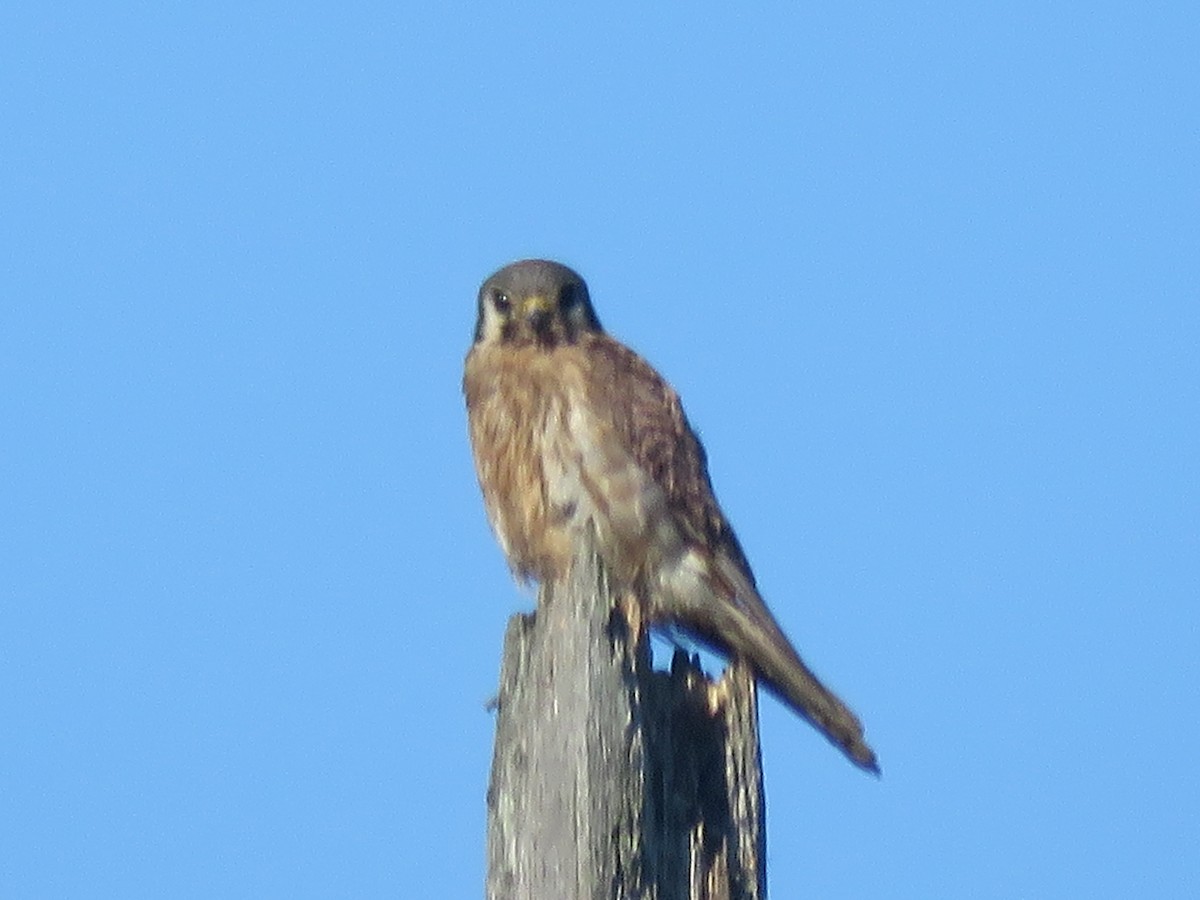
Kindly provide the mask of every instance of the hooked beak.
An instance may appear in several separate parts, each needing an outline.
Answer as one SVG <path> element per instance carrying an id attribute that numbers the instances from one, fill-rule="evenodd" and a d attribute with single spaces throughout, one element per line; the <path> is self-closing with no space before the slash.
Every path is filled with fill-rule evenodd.
<path id="1" fill-rule="evenodd" d="M 553 306 L 549 298 L 539 295 L 533 295 L 528 298 L 524 304 L 522 311 L 523 317 L 531 330 L 539 334 L 545 332 L 550 322 L 553 311 Z"/>

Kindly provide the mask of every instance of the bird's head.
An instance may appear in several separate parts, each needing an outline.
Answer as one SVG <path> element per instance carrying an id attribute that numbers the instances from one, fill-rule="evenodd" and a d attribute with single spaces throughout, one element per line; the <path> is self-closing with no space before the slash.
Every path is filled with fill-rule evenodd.
<path id="1" fill-rule="evenodd" d="M 548 349 L 561 345 L 575 343 L 584 333 L 600 333 L 602 329 L 591 303 L 586 284 L 578 274 L 564 265 L 546 260 L 523 260 L 506 266 L 489 277 L 482 285 L 478 299 L 478 314 L 474 340 L 478 344 L 534 345 Z"/>

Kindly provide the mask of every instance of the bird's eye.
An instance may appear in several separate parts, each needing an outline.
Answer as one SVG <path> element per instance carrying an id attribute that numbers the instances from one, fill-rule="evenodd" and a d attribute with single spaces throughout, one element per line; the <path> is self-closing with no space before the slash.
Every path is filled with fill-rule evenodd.
<path id="1" fill-rule="evenodd" d="M 492 297 L 493 307 L 500 313 L 505 315 L 509 313 L 511 309 L 511 301 L 507 294 L 500 291 L 494 291 Z"/>
<path id="2" fill-rule="evenodd" d="M 567 284 L 560 289 L 559 296 L 559 305 L 561 309 L 566 309 L 572 306 L 578 300 L 578 293 L 574 284 Z"/>

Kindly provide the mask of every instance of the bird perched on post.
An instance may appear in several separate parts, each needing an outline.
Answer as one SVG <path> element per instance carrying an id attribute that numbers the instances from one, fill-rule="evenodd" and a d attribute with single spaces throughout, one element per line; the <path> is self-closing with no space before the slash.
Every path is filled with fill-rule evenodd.
<path id="1" fill-rule="evenodd" d="M 545 260 L 524 260 L 501 268 L 480 287 L 474 342 L 466 358 L 464 385 L 474 459 L 491 526 L 516 577 L 549 582 L 565 576 L 584 528 L 593 528 L 600 555 L 611 574 L 643 599 L 652 622 L 674 625 L 724 652 L 746 658 L 762 682 L 863 769 L 880 771 L 857 718 L 805 665 L 762 600 L 743 550 L 714 497 L 703 449 L 670 385 L 641 356 L 608 335 L 600 325 L 583 279 L 565 265 Z"/>

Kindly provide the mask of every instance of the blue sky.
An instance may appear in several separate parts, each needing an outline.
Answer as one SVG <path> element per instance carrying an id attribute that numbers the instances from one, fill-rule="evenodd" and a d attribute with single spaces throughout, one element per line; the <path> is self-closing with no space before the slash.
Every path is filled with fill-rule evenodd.
<path id="1" fill-rule="evenodd" d="M 473 897 L 481 894 L 493 692 L 506 618 L 533 602 L 513 585 L 487 528 L 470 461 L 459 384 L 480 280 L 515 257 L 554 256 L 582 271 L 607 328 L 646 355 L 674 382 L 708 448 L 714 481 L 772 607 L 809 661 L 862 714 L 885 775 L 866 778 L 772 699 L 762 699 L 773 897 L 1193 897 L 1200 889 L 1200 671 L 1200 362 L 1200 77 L 1194 4 L 804 5 L 564 8 L 534 4 L 93 4 L 5 7 L 0 58 L 0 422 L 0 895 L 8 897 Z"/>

